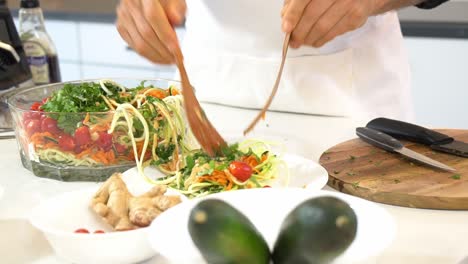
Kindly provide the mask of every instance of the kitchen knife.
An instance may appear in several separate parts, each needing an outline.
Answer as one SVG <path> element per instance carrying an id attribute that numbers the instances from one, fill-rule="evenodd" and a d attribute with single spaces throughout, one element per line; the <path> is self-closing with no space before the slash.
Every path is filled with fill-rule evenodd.
<path id="1" fill-rule="evenodd" d="M 437 161 L 418 153 L 411 150 L 405 147 L 401 142 L 394 138 L 388 135 L 376 130 L 366 127 L 357 127 L 356 130 L 356 134 L 364 141 L 370 144 L 388 151 L 392 152 L 396 152 L 401 154 L 409 158 L 440 169 L 448 171 L 455 171 L 455 169 Z"/>
<path id="2" fill-rule="evenodd" d="M 366 126 L 375 130 L 383 132 L 396 138 L 403 139 L 427 145 L 432 149 L 464 157 L 468 157 L 468 144 L 457 140 L 444 134 L 416 125 L 401 121 L 384 118 L 376 118 L 368 123 Z"/>

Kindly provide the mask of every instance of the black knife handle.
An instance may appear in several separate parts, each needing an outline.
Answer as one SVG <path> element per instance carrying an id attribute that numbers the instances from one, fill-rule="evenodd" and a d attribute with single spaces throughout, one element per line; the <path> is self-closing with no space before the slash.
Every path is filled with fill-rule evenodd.
<path id="1" fill-rule="evenodd" d="M 366 126 L 369 128 L 383 132 L 394 137 L 420 143 L 427 145 L 437 145 L 446 144 L 452 142 L 454 139 L 448 136 L 438 132 L 416 125 L 408 123 L 401 121 L 384 118 L 377 118 L 370 121 Z"/>
<path id="2" fill-rule="evenodd" d="M 357 128 L 356 129 L 356 134 L 364 141 L 368 143 L 377 147 L 379 147 L 388 151 L 394 151 L 403 148 L 403 144 L 394 138 L 388 135 L 376 130 L 370 129 L 372 128 L 363 127 L 359 127 Z"/>

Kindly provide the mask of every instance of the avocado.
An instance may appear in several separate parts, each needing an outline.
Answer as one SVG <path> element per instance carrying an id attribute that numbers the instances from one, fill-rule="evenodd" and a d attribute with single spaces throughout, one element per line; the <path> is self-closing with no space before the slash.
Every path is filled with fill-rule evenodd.
<path id="1" fill-rule="evenodd" d="M 274 264 L 315 264 L 330 263 L 348 248 L 355 238 L 357 230 L 357 218 L 355 212 L 347 203 L 340 199 L 330 196 L 323 196 L 306 200 L 293 209 L 287 216 L 282 224 L 273 249 L 272 258 Z"/>
<path id="2" fill-rule="evenodd" d="M 247 217 L 231 205 L 219 199 L 208 199 L 200 201 L 192 210 L 189 217 L 188 228 L 192 239 L 207 263 L 212 264 L 266 264 L 270 263 L 270 251 L 268 245 L 263 237 L 260 233 Z"/>

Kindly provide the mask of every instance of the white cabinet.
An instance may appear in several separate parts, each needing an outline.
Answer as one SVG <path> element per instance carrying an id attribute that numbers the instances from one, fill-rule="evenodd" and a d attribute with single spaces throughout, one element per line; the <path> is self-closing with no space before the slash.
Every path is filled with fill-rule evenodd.
<path id="1" fill-rule="evenodd" d="M 412 84 L 413 98 L 416 114 L 416 121 L 421 124 L 427 125 L 432 127 L 451 128 L 468 128 L 468 39 L 442 39 L 406 37 L 405 42 L 408 50 L 412 74 Z"/>
<path id="2" fill-rule="evenodd" d="M 69 63 L 62 61 L 60 61 L 60 69 L 61 73 L 62 81 L 70 81 L 79 80 L 82 78 L 81 75 L 81 68 L 79 64 L 75 63 Z"/>
<path id="3" fill-rule="evenodd" d="M 45 18 L 47 30 L 55 44 L 58 53 L 63 81 L 67 81 L 92 78 L 115 77 L 146 78 L 159 78 L 174 79 L 175 67 L 171 66 L 154 64 L 145 59 L 129 48 L 127 44 L 122 40 L 113 23 L 106 23 L 74 22 L 69 21 L 53 20 Z M 184 29 L 177 29 L 177 34 L 181 40 L 184 34 Z M 17 17 L 14 22 L 18 25 Z"/>

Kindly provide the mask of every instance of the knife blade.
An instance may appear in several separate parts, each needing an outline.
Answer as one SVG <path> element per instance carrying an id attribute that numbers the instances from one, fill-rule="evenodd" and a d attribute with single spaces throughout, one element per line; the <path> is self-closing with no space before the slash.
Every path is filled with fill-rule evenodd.
<path id="1" fill-rule="evenodd" d="M 450 154 L 464 157 L 468 157 L 468 143 L 458 141 L 451 137 L 433 130 L 413 124 L 401 121 L 385 118 L 376 118 L 368 123 L 366 127 L 383 132 L 396 138 L 400 139 L 404 139 L 430 146 L 433 150 L 445 152 Z"/>
<path id="2" fill-rule="evenodd" d="M 364 141 L 370 144 L 388 151 L 392 152 L 396 152 L 401 154 L 411 159 L 443 170 L 450 171 L 456 171 L 455 169 L 442 163 L 416 152 L 409 149 L 405 147 L 401 142 L 394 138 L 382 132 L 366 127 L 357 127 L 356 130 L 356 134 Z"/>

